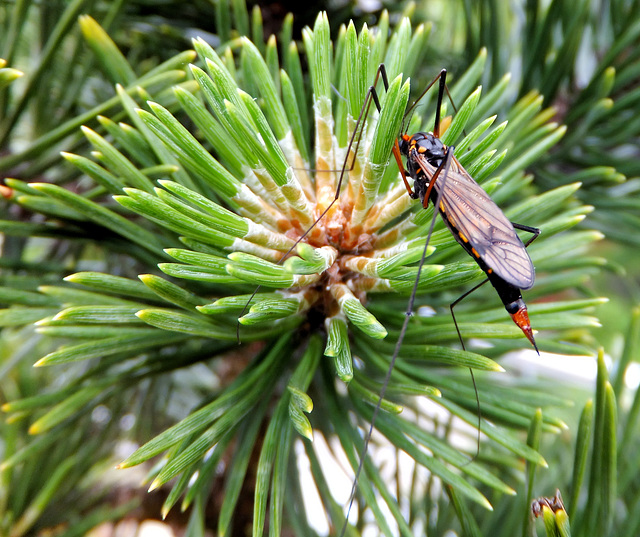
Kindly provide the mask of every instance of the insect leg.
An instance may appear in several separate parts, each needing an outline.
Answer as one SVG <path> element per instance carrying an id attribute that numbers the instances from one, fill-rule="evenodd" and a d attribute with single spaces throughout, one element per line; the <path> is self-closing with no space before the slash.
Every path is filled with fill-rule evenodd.
<path id="1" fill-rule="evenodd" d="M 455 112 L 457 112 L 457 108 L 452 98 L 446 82 L 447 69 L 442 69 L 440 73 L 431 81 L 411 105 L 405 114 L 405 118 L 410 116 L 416 106 L 433 85 L 439 80 L 439 86 L 435 120 L 433 133 L 436 137 L 440 138 L 440 112 L 445 91 Z M 405 130 L 403 126 L 403 132 Z"/>
<path id="2" fill-rule="evenodd" d="M 363 448 L 359 457 L 359 464 L 354 479 L 351 492 L 349 498 L 349 503 L 345 520 L 339 536 L 344 537 L 349 515 L 354 500 L 359 478 L 363 467 L 369 444 L 373 431 L 376 418 L 380 410 L 381 406 L 393 369 L 401 348 L 408 326 L 409 320 L 413 313 L 413 309 L 422 270 L 437 216 L 438 211 L 434 211 L 425 243 L 423 253 L 418 268 L 414 285 L 408 303 L 402 327 L 392 355 L 386 375 L 382 384 L 378 401 L 373 411 L 369 429 L 365 438 Z M 453 155 L 453 151 L 448 151 L 444 161 L 440 168 L 444 170 L 441 181 L 444 183 L 447 177 Z M 439 190 L 435 205 L 439 206 L 441 197 L 444 191 L 444 187 Z"/>
<path id="3" fill-rule="evenodd" d="M 462 347 L 462 349 L 466 351 L 466 348 L 460 331 L 458 325 L 454 312 L 454 307 L 458 304 L 465 298 L 474 292 L 490 280 L 487 278 L 475 286 L 471 289 L 467 291 L 450 304 L 450 310 L 454 323 L 458 337 Z"/>
<path id="4" fill-rule="evenodd" d="M 520 230 L 528 232 L 534 235 L 525 243 L 525 247 L 529 246 L 540 234 L 541 230 L 538 228 L 533 227 L 511 222 L 514 228 Z"/>
<path id="5" fill-rule="evenodd" d="M 363 105 L 347 147 L 344 161 L 339 178 L 334 199 L 330 203 L 307 230 L 298 238 L 288 251 L 286 251 L 276 264 L 282 264 L 286 258 L 290 255 L 300 242 L 309 234 L 328 212 L 339 198 L 341 187 L 345 172 L 350 172 L 355 165 L 357 154 L 364 129 L 364 124 L 368 115 L 371 103 L 373 101 L 378 111 L 382 110 L 380 103 L 375 87 L 381 77 L 386 91 L 388 90 L 389 86 L 388 78 L 384 64 L 380 64 L 377 70 L 373 83 L 367 91 Z M 240 344 L 240 324 L 239 319 L 244 315 L 261 286 L 258 286 L 254 291 L 242 310 L 238 318 L 236 329 L 237 342 Z M 347 164 L 355 140 L 355 148 L 351 165 L 348 168 Z"/>
<path id="6" fill-rule="evenodd" d="M 389 87 L 388 79 L 384 64 L 380 64 L 378 68 L 374 82 L 367 91 L 363 105 L 347 147 L 344 163 L 340 174 L 336 190 L 335 197 L 319 216 L 313 224 L 297 239 L 295 243 L 282 257 L 278 262 L 279 265 L 285 260 L 296 247 L 324 217 L 339 198 L 341 187 L 345 174 L 353 169 L 364 129 L 364 123 L 368 115 L 372 100 L 379 112 L 381 109 L 380 101 L 375 88 L 380 77 L 382 78 L 385 88 L 385 92 Z M 347 166 L 348 160 L 355 140 L 355 147 L 353 159 L 350 167 Z"/>
<path id="7" fill-rule="evenodd" d="M 384 63 L 379 65 L 374 82 L 369 88 L 366 93 L 365 100 L 349 142 L 345 156 L 345 160 L 340 174 L 334 198 L 316 220 L 296 242 L 286 254 L 281 259 L 281 261 L 285 259 L 297 245 L 320 221 L 329 211 L 339 198 L 342 183 L 346 172 L 350 172 L 354 167 L 359 147 L 364 130 L 364 124 L 369 112 L 371 103 L 373 101 L 378 111 L 381 112 L 381 105 L 375 87 L 380 77 L 382 77 L 383 83 L 387 92 L 389 85 Z M 351 166 L 347 167 L 348 158 L 357 134 L 357 139 Z"/>
<path id="8" fill-rule="evenodd" d="M 450 304 L 450 310 L 462 349 L 466 351 L 465 345 L 454 313 L 454 307 L 465 298 L 490 280 L 487 278 L 459 297 L 454 302 Z M 480 402 L 475 376 L 472 369 L 470 367 L 469 370 L 476 398 L 476 402 L 478 419 L 478 423 L 477 427 L 478 431 L 476 451 L 476 454 L 473 459 L 478 456 L 480 449 L 480 437 L 482 417 Z"/>
<path id="9" fill-rule="evenodd" d="M 408 109 L 405 114 L 405 117 L 409 117 L 419 102 L 434 84 L 438 81 L 440 81 L 436 113 L 436 118 L 434 130 L 434 136 L 439 137 L 438 133 L 440 122 L 440 111 L 443 95 L 445 90 L 451 101 L 451 97 L 448 89 L 446 86 L 446 78 L 447 70 L 443 68 L 440 73 L 431 81 L 416 99 Z M 455 105 L 452 104 L 455 111 Z"/>
<path id="10" fill-rule="evenodd" d="M 339 169 L 326 169 L 304 168 L 304 171 L 325 173 L 328 172 L 341 172 L 339 183 L 341 182 L 344 172 L 349 172 L 353 170 L 361 139 L 363 132 L 358 130 L 366 119 L 370 105 L 370 99 L 374 99 L 373 100 L 379 113 L 381 108 L 377 92 L 375 88 L 379 79 L 382 78 L 385 91 L 389 88 L 388 78 L 384 64 L 380 64 L 377 70 L 374 82 L 367 91 L 364 102 L 357 120 L 348 145 L 345 157 L 344 165 Z M 357 139 L 355 146 L 354 155 L 351 164 L 347 166 L 348 157 L 357 133 Z M 346 100 L 344 97 L 340 96 L 341 100 Z M 368 94 L 372 91 L 372 95 Z M 317 220 L 321 220 L 320 216 Z"/>
<path id="11" fill-rule="evenodd" d="M 398 141 L 396 138 L 392 151 L 396 161 L 403 181 L 409 195 L 412 199 L 416 199 L 417 195 L 412 189 L 407 179 L 407 173 L 402 162 L 400 149 Z"/>
<path id="12" fill-rule="evenodd" d="M 440 118 L 442 102 L 445 90 L 449 93 L 446 85 L 446 70 L 443 69 L 440 74 L 439 83 L 439 88 L 437 101 L 436 108 L 436 113 L 433 133 L 435 137 L 440 138 Z"/>

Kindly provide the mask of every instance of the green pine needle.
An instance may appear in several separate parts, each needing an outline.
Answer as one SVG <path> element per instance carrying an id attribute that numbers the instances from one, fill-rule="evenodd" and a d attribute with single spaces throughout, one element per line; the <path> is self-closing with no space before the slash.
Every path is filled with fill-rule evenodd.
<path id="1" fill-rule="evenodd" d="M 220 46 L 197 37 L 191 50 L 167 60 L 142 76 L 95 19 L 83 15 L 78 23 L 111 95 L 53 128 L 21 150 L 2 153 L 0 169 L 13 169 L 38 182 L 7 179 L 0 192 L 10 203 L 43 216 L 40 222 L 0 221 L 0 230 L 15 238 L 45 236 L 76 241 L 74 267 L 63 251 L 49 267 L 21 265 L 29 277 L 2 280 L 0 326 L 37 331 L 48 343 L 31 351 L 42 375 L 58 375 L 49 392 L 20 394 L 33 383 L 14 381 L 5 392 L 16 400 L 2 406 L 14 421 L 27 420 L 35 442 L 22 444 L 9 437 L 2 469 L 14 471 L 33 456 L 51 455 L 46 486 L 31 498 L 30 510 L 6 517 L 18 537 L 32 527 L 70 472 L 80 478 L 89 471 L 85 461 L 77 468 L 51 446 L 79 444 L 88 462 L 110 433 L 108 426 L 84 446 L 78 432 L 96 426 L 89 418 L 95 409 L 111 405 L 121 411 L 146 410 L 147 402 L 182 394 L 178 371 L 203 366 L 202 384 L 189 389 L 177 423 L 167 428 L 165 416 L 136 419 L 136 438 L 146 441 L 119 465 L 122 470 L 164 455 L 151 472 L 151 490 L 172 484 L 161 511 L 165 517 L 178 501 L 200 515 L 220 466 L 226 467 L 218 527 L 219 535 L 231 534 L 245 479 L 252 480 L 253 536 L 293 529 L 309 534 L 298 482 L 299 461 L 307 461 L 332 531 L 344 524 L 344 514 L 329 485 L 333 472 L 318 462 L 319 445 L 329 443 L 332 456 L 354 472 L 406 314 L 434 213 L 409 197 L 391 152 L 399 134 L 433 129 L 435 86 L 406 118 L 406 111 L 425 86 L 414 73 L 438 39 L 430 40 L 431 25 L 412 26 L 410 19 L 382 13 L 377 26 L 331 28 L 326 12 L 302 32 L 302 44 L 292 41 L 292 19 L 286 19 L 279 43 L 273 35 L 264 43 L 262 13 L 238 1 L 215 3 Z M 525 293 L 540 350 L 570 354 L 593 348 L 594 310 L 604 299 L 575 297 L 607 261 L 589 251 L 603 236 L 600 230 L 574 229 L 598 205 L 598 227 L 635 244 L 638 224 L 626 210 L 638 205 L 618 187 L 635 191 L 622 174 L 637 173 L 637 162 L 609 149 L 636 135 L 640 125 L 631 113 L 640 94 L 626 90 L 639 69 L 623 52 L 640 34 L 640 28 L 614 16 L 621 39 L 596 67 L 589 84 L 563 119 L 550 104 L 567 87 L 589 16 L 589 3 L 581 0 L 573 16 L 563 2 L 553 2 L 536 25 L 528 17 L 520 83 L 505 73 L 493 34 L 487 48 L 475 47 L 467 70 L 449 76 L 452 103 L 443 104 L 442 138 L 465 168 L 515 222 L 540 227 L 543 235 L 528 248 L 538 273 L 535 287 Z M 386 440 L 409 461 L 413 475 L 409 488 L 400 476 L 393 491 L 377 461 L 365 460 L 356 499 L 358 513 L 348 535 L 365 528 L 371 514 L 381 533 L 433 533 L 446 526 L 443 502 L 451 502 L 463 531 L 479 536 L 478 512 L 486 513 L 517 491 L 526 460 L 531 496 L 550 460 L 543 439 L 550 433 L 561 443 L 571 396 L 551 384 L 510 385 L 500 358 L 507 351 L 530 348 L 488 285 L 466 299 L 457 310 L 458 328 L 470 351 L 461 350 L 448 305 L 485 277 L 437 216 L 417 286 L 414 311 L 382 401 L 372 445 Z M 622 370 L 610 384 L 601 352 L 595 404 L 585 406 L 579 428 L 568 513 L 603 535 L 615 525 L 618 492 L 629 484 L 615 470 L 634 466 L 627 457 L 631 433 L 616 437 L 623 381 Z M 44 71 L 36 71 L 16 106 L 0 95 L 5 137 L 10 137 Z M 82 3 L 72 2 L 52 33 L 42 60 L 48 62 Z M 540 503 L 548 534 L 569 535 L 567 512 Z M 377 81 L 381 111 L 370 100 L 365 121 L 357 123 L 369 88 L 382 61 L 387 67 L 389 87 Z M 23 74 L 0 61 L 0 91 Z M 623 363 L 628 366 L 638 342 L 636 310 Z M 44 174 L 53 158 L 68 164 L 50 179 Z M 638 394 L 627 422 L 636 426 L 640 405 Z M 487 33 L 471 26 L 469 43 Z M 588 510 L 579 501 L 588 481 Z M 70 139 L 60 159 L 57 143 Z M 505 24 L 498 9 L 492 24 Z"/>

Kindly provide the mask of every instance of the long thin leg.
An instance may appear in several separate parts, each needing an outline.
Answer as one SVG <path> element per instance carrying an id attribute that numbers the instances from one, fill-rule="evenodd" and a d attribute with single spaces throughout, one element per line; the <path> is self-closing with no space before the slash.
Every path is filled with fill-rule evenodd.
<path id="1" fill-rule="evenodd" d="M 364 445 L 359 458 L 359 464 L 354 479 L 350 496 L 346 517 L 341 531 L 339 536 L 343 537 L 345 533 L 351 508 L 354 500 L 360 475 L 362 470 L 377 415 L 380 409 L 390 378 L 407 330 L 409 321 L 413 313 L 414 302 L 419 284 L 421 272 L 425 261 L 426 255 L 437 217 L 438 211 L 434 211 L 417 273 L 405 314 L 405 318 L 384 380 L 380 392 L 379 398 L 373 412 L 368 432 L 365 438 Z M 453 154 L 453 151 L 447 153 L 445 161 L 443 162 L 444 170 L 443 176 L 441 180 L 444 184 L 446 180 Z M 438 192 L 436 203 L 438 207 L 444 188 Z"/>
<path id="2" fill-rule="evenodd" d="M 486 279 L 481 282 L 455 300 L 454 302 L 450 304 L 450 310 L 462 349 L 466 351 L 465 345 L 454 313 L 454 307 L 461 301 L 469 295 L 488 282 L 490 280 Z M 475 376 L 472 369 L 470 367 L 469 370 L 476 398 L 478 422 L 477 428 L 478 430 L 476 453 L 471 460 L 473 460 L 478 456 L 480 449 L 480 439 L 482 416 L 478 390 Z"/>
<path id="3" fill-rule="evenodd" d="M 534 235 L 523 245 L 526 247 L 530 245 L 540 234 L 541 230 L 538 228 L 533 227 L 511 222 L 512 226 L 516 229 L 528 232 Z"/>
<path id="4" fill-rule="evenodd" d="M 445 91 L 455 112 L 457 112 L 457 108 L 452 98 L 446 82 L 447 69 L 442 69 L 440 73 L 432 80 L 415 100 L 405 113 L 405 118 L 410 117 L 411 114 L 420 101 L 429 90 L 435 83 L 436 81 L 440 81 L 434 126 L 433 134 L 437 137 L 439 137 L 440 123 L 440 112 L 443 98 Z"/>
<path id="5" fill-rule="evenodd" d="M 454 312 L 454 307 L 459 303 L 465 298 L 474 292 L 489 281 L 487 278 L 475 286 L 471 289 L 467 291 L 450 304 L 450 310 L 454 323 L 458 337 L 462 347 L 462 349 L 466 351 L 466 348 L 460 331 L 458 325 Z"/>
<path id="6" fill-rule="evenodd" d="M 328 212 L 339 198 L 341 187 L 345 174 L 351 171 L 355 165 L 357 154 L 364 129 L 364 123 L 368 115 L 372 100 L 380 113 L 381 107 L 380 102 L 375 88 L 380 77 L 387 92 L 389 85 L 385 65 L 380 63 L 373 83 L 369 88 L 366 94 L 365 99 L 347 148 L 344 163 L 339 178 L 334 199 L 330 203 L 315 221 L 295 242 L 288 251 L 286 251 L 276 264 L 282 264 L 286 258 L 290 255 L 300 242 L 309 234 Z M 240 344 L 240 324 L 239 319 L 244 315 L 261 286 L 258 286 L 252 294 L 239 315 L 236 327 L 237 342 Z M 355 148 L 351 165 L 348 168 L 347 164 L 355 140 Z"/>
<path id="7" fill-rule="evenodd" d="M 454 307 L 458 304 L 465 298 L 474 292 L 489 281 L 487 278 L 463 294 L 450 304 L 450 310 L 456 331 L 463 350 L 467 350 L 466 349 L 454 312 Z M 532 243 L 541 233 L 540 229 L 512 222 L 513 228 L 532 233 L 533 235 L 524 245 L 526 247 Z M 469 368 L 476 397 L 478 417 L 478 431 L 481 431 L 481 418 L 482 420 L 481 410 L 475 377 L 471 368 Z M 477 443 L 477 453 L 479 453 L 480 447 L 480 437 L 478 434 Z"/>
<path id="8" fill-rule="evenodd" d="M 451 97 L 448 89 L 446 85 L 446 78 L 447 70 L 443 68 L 440 73 L 432 80 L 415 100 L 407 110 L 405 114 L 405 118 L 410 117 L 413 111 L 419 102 L 435 83 L 440 80 L 440 83 L 438 95 L 438 102 L 436 110 L 436 120 L 434 130 L 434 135 L 438 136 L 435 131 L 439 131 L 440 115 L 440 111 L 442 100 L 442 96 L 445 91 L 451 100 Z M 455 106 L 452 100 L 451 102 L 455 110 Z"/>
<path id="9" fill-rule="evenodd" d="M 334 198 L 311 226 L 297 239 L 295 243 L 284 255 L 279 261 L 278 264 L 282 263 L 299 243 L 308 235 L 329 211 L 339 198 L 342 184 L 345 174 L 352 170 L 355 165 L 355 161 L 364 129 L 364 124 L 370 108 L 371 101 L 373 101 L 378 111 L 380 111 L 381 107 L 375 86 L 378 79 L 378 75 L 382 74 L 383 82 L 387 91 L 388 87 L 388 82 L 385 69 L 382 63 L 379 68 L 374 83 L 367 92 L 364 104 L 357 121 L 349 143 L 347 149 L 343 168 L 341 170 Z M 347 162 L 357 133 L 358 135 L 351 167 L 347 167 Z"/>
<path id="10" fill-rule="evenodd" d="M 370 107 L 370 101 L 372 98 L 379 113 L 381 110 L 380 102 L 375 88 L 381 76 L 386 92 L 389 87 L 388 79 L 384 64 L 380 64 L 376 73 L 373 84 L 369 87 L 360 113 L 348 145 L 343 166 L 339 169 L 326 169 L 304 168 L 304 171 L 325 173 L 330 172 L 341 172 L 339 183 L 341 183 L 344 172 L 350 172 L 354 168 L 359 147 L 363 132 L 362 128 L 359 132 L 359 126 L 364 124 Z M 347 166 L 348 158 L 357 133 L 357 140 L 351 164 Z M 341 99 L 346 100 L 342 95 Z"/>
<path id="11" fill-rule="evenodd" d="M 443 69 L 440 74 L 439 83 L 439 90 L 437 99 L 436 112 L 435 120 L 434 125 L 433 135 L 438 138 L 440 137 L 440 118 L 442 102 L 445 90 L 449 93 L 446 85 L 446 77 L 447 71 Z"/>

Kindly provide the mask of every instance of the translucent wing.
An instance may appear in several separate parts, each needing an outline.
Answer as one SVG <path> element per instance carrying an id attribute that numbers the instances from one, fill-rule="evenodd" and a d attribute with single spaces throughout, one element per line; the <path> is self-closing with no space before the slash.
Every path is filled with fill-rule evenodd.
<path id="1" fill-rule="evenodd" d="M 511 223 L 488 195 L 453 156 L 446 179 L 442 172 L 433 187 L 438 194 L 443 190 L 440 210 L 446 220 L 461 233 L 460 239 L 475 249 L 480 259 L 497 275 L 508 283 L 520 289 L 528 289 L 533 286 L 535 274 L 533 264 L 524 245 L 516 233 Z M 428 177 L 432 177 L 436 170 L 417 151 L 415 155 L 421 168 Z M 432 199 L 436 199 L 432 192 Z"/>

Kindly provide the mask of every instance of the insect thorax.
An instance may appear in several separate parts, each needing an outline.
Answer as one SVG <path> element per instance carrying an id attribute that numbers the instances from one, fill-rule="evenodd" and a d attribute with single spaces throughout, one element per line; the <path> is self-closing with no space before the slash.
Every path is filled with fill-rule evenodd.
<path id="1" fill-rule="evenodd" d="M 414 180 L 414 186 L 416 193 L 416 197 L 423 200 L 433 172 L 441 166 L 445 158 L 447 149 L 440 139 L 431 133 L 419 132 L 410 137 L 404 135 L 399 142 L 399 146 L 401 151 L 407 159 L 407 169 L 408 173 Z M 429 165 L 433 167 L 433 170 L 426 170 L 420 165 L 420 161 L 426 161 Z"/>
<path id="2" fill-rule="evenodd" d="M 411 157 L 415 152 L 423 157 L 433 166 L 437 168 L 442 164 L 446 154 L 446 147 L 441 140 L 431 133 L 420 132 L 413 135 L 409 140 L 407 144 L 407 157 L 416 165 L 415 159 Z"/>

